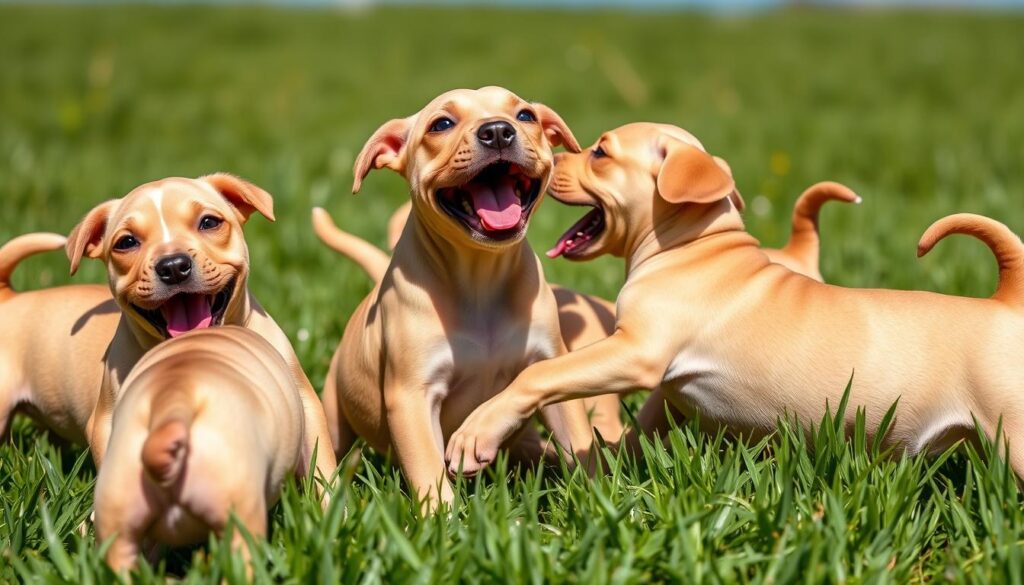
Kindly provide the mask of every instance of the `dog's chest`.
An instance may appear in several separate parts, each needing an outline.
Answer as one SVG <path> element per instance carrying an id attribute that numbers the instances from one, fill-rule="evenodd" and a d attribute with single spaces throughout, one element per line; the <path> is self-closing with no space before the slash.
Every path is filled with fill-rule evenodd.
<path id="1" fill-rule="evenodd" d="M 434 392 L 440 394 L 446 409 L 460 410 L 473 408 L 502 390 L 524 369 L 533 363 L 553 356 L 555 351 L 550 335 L 540 326 L 528 323 L 502 321 L 484 326 L 464 326 L 448 335 L 444 346 L 436 356 L 438 360 L 435 364 Z"/>

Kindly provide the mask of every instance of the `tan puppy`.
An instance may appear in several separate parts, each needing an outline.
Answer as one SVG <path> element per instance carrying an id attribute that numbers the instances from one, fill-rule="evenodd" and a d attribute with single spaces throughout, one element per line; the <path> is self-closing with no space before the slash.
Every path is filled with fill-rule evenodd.
<path id="1" fill-rule="evenodd" d="M 615 321 L 613 304 L 601 298 L 580 293 L 552 284 L 552 288 L 558 307 L 558 317 L 562 338 L 570 352 L 605 338 L 613 332 Z M 322 241 L 332 249 L 354 261 L 377 283 L 381 281 L 391 259 L 385 252 L 368 242 L 338 228 L 324 209 L 315 207 L 313 214 L 314 231 Z M 623 433 L 624 428 L 620 414 L 620 401 L 618 396 L 613 394 L 587 398 L 584 402 L 591 424 L 607 442 L 617 442 Z M 393 249 L 407 220 L 411 204 L 403 204 L 391 217 L 388 226 L 388 245 Z"/>
<path id="2" fill-rule="evenodd" d="M 0 248 L 0 320 L 6 333 L 0 339 L 0 438 L 6 436 L 14 414 L 20 412 L 28 414 L 41 424 L 65 439 L 80 444 L 87 443 L 86 429 L 94 408 L 103 376 L 103 357 L 119 318 L 119 310 L 106 286 L 94 285 L 67 286 L 17 293 L 10 286 L 10 276 L 19 262 L 32 254 L 64 248 L 67 238 L 56 234 L 39 233 L 19 236 Z"/>
<path id="3" fill-rule="evenodd" d="M 280 352 L 300 382 L 306 421 L 305 465 L 318 444 L 316 469 L 329 479 L 336 466 L 320 401 L 304 374 L 286 335 L 255 299 L 246 286 L 250 261 L 241 226 L 257 211 L 273 221 L 273 202 L 269 194 L 252 184 L 230 175 L 217 174 L 197 179 L 171 178 L 142 185 L 121 199 L 108 201 L 92 209 L 68 237 L 67 250 L 73 274 L 84 256 L 103 260 L 107 266 L 109 285 L 122 316 L 114 329 L 108 332 L 107 342 L 95 350 L 104 365 L 99 396 L 83 431 L 88 440 L 97 465 L 101 463 L 108 443 L 112 413 L 121 386 L 134 364 L 144 353 L 169 338 L 197 329 L 226 324 L 243 326 L 263 336 Z"/>
<path id="4" fill-rule="evenodd" d="M 838 183 L 825 181 L 811 186 L 802 193 L 795 204 L 792 219 L 792 234 L 786 245 L 782 249 L 762 248 L 770 260 L 823 283 L 819 267 L 819 249 L 820 239 L 818 227 L 821 206 L 832 199 L 860 204 L 861 198 L 848 188 Z M 599 228 L 603 217 L 597 208 L 586 214 L 564 234 L 547 254 L 551 258 L 564 257 L 570 260 L 582 259 L 570 252 L 593 237 L 586 230 Z M 637 425 L 649 432 L 665 432 L 669 427 L 666 406 L 675 411 L 670 402 L 666 405 L 660 389 L 655 389 L 636 416 Z M 607 421 L 611 418 L 606 414 L 610 408 L 610 395 L 603 395 L 597 398 L 601 403 L 590 409 L 601 414 L 600 420 Z M 729 196 L 738 211 L 743 211 L 745 203 L 739 191 L 734 187 Z M 615 428 L 619 432 L 614 435 L 601 435 L 620 437 L 623 430 L 616 403 L 615 417 L 618 427 L 612 422 L 603 423 L 610 428 Z M 718 166 L 731 178 L 733 173 L 727 162 L 719 157 L 712 157 Z M 610 334 L 615 329 L 613 324 L 604 324 L 606 334 L 588 341 L 587 345 Z M 627 439 L 633 448 L 638 447 L 637 434 L 632 431 Z M 388 231 L 395 222 L 393 217 Z M 669 132 L 674 130 L 683 131 L 669 127 Z M 569 344 L 571 351 L 576 348 Z M 596 399 L 588 397 L 585 401 Z"/>
<path id="5" fill-rule="evenodd" d="M 370 169 L 388 167 L 402 174 L 410 184 L 413 210 L 382 280 L 352 315 L 331 365 L 323 397 L 339 454 L 348 450 L 357 433 L 379 451 L 393 451 L 407 479 L 428 510 L 453 497 L 442 460 L 446 438 L 474 408 L 503 388 L 516 374 L 530 364 L 566 352 L 559 327 L 556 301 L 542 274 L 540 264 L 524 237 L 529 218 L 543 196 L 552 168 L 551 146 L 563 143 L 573 151 L 579 146 L 558 114 L 543 105 L 526 102 L 504 88 L 490 87 L 477 90 L 455 90 L 441 95 L 416 114 L 384 124 L 369 140 L 355 162 L 355 192 Z M 581 402 L 569 402 L 541 413 L 557 442 L 570 452 L 585 453 L 593 437 Z M 533 435 L 534 455 L 539 455 L 540 441 Z"/>
<path id="6" fill-rule="evenodd" d="M 786 246 L 781 249 L 763 248 L 770 259 L 818 280 L 822 280 L 818 267 L 819 248 L 818 219 L 821 206 L 830 199 L 858 203 L 861 199 L 845 186 L 832 182 L 821 182 L 802 192 L 794 207 L 792 236 Z M 601 298 L 583 294 L 555 285 L 551 285 L 558 304 L 560 329 L 567 347 L 571 352 L 605 338 L 615 330 L 615 305 Z M 354 261 L 377 283 L 383 278 L 391 258 L 373 244 L 338 228 L 324 208 L 314 208 L 312 218 L 314 231 L 325 244 Z M 620 412 L 620 400 L 616 394 L 585 398 L 584 402 L 592 425 L 607 442 L 617 442 L 625 431 Z M 661 393 L 656 391 L 638 415 L 638 423 L 652 429 L 667 429 L 668 420 L 665 416 L 665 405 L 657 399 Z M 387 232 L 388 246 L 393 250 L 404 228 L 411 210 L 411 201 L 399 207 L 389 219 Z M 733 192 L 733 201 L 741 211 L 745 203 L 737 190 Z M 731 174 L 731 170 L 725 161 L 716 157 L 716 162 Z M 547 254 L 553 258 L 561 255 L 557 246 Z"/>
<path id="7" fill-rule="evenodd" d="M 283 481 L 299 467 L 308 440 L 298 379 L 277 350 L 256 332 L 239 327 L 229 326 L 194 331 L 159 345 L 141 359 L 124 382 L 114 412 L 110 446 L 95 487 L 95 513 L 97 540 L 114 539 L 105 557 L 115 571 L 131 568 L 145 543 L 181 546 L 205 541 L 210 531 L 222 532 L 232 512 L 254 537 L 267 535 L 267 509 L 277 501 Z M 234 544 L 241 547 L 245 540 L 235 531 Z"/>
<path id="8" fill-rule="evenodd" d="M 923 237 L 918 252 L 922 254 L 948 232 L 976 234 L 993 248 L 1000 265 L 1000 285 L 992 299 L 964 298 L 925 292 L 849 289 L 823 284 L 770 262 L 747 232 L 729 195 L 734 184 L 694 138 L 673 127 L 634 123 L 605 134 L 587 153 L 559 157 L 551 188 L 555 198 L 600 209 L 600 229 L 590 230 L 588 244 L 571 249 L 580 258 L 610 253 L 625 258 L 629 277 L 618 299 L 617 331 L 606 340 L 526 369 L 506 390 L 474 412 L 452 437 L 446 454 L 453 470 L 463 461 L 468 471 L 492 461 L 496 448 L 535 408 L 592 394 L 659 388 L 685 415 L 700 411 L 704 420 L 756 435 L 771 431 L 786 412 L 811 425 L 821 419 L 827 404 L 836 405 L 855 371 L 846 423 L 852 425 L 859 406 L 865 409 L 868 432 L 875 430 L 888 409 L 899 399 L 896 416 L 885 441 L 913 451 L 942 447 L 974 431 L 974 416 L 992 439 L 1001 416 L 1004 434 L 1019 447 L 1010 451 L 1010 461 L 1020 476 L 1024 470 L 1024 395 L 1020 391 L 1024 368 L 1018 349 L 1024 346 L 1024 246 L 1005 226 L 979 216 L 953 216 L 937 222 Z"/>

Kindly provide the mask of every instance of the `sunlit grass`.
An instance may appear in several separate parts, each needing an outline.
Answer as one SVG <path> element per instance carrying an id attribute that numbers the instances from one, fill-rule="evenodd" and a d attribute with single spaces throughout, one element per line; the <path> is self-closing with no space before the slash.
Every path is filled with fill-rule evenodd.
<path id="1" fill-rule="evenodd" d="M 687 128 L 731 164 L 749 207 L 747 226 L 768 245 L 785 241 L 792 202 L 803 188 L 822 179 L 845 181 L 865 198 L 862 206 L 831 205 L 824 211 L 822 269 L 828 280 L 845 285 L 927 289 L 982 297 L 995 287 L 995 265 L 987 248 L 966 238 L 951 239 L 923 260 L 915 258 L 917 238 L 935 218 L 963 210 L 992 215 L 1021 233 L 1024 180 L 1024 93 L 1020 80 L 1024 17 L 996 14 L 789 11 L 718 19 L 696 15 L 405 9 L 347 12 L 261 9 L 1 7 L 0 26 L 0 241 L 33 229 L 66 232 L 91 206 L 151 179 L 224 170 L 246 176 L 275 194 L 277 224 L 255 218 L 246 229 L 253 262 L 251 287 L 291 337 L 315 385 L 319 386 L 348 315 L 371 286 L 358 269 L 322 248 L 312 235 L 307 218 L 312 205 L 325 205 L 343 227 L 383 244 L 386 217 L 406 196 L 401 180 L 384 172 L 370 176 L 358 198 L 350 195 L 352 159 L 374 128 L 390 118 L 407 115 L 447 88 L 497 83 L 558 109 L 584 145 L 612 126 L 638 120 L 672 122 Z M 411 583 L 884 582 L 956 581 L 1021 582 L 1022 500 L 1012 474 L 985 443 L 935 457 L 888 454 L 867 440 L 863 425 L 848 439 L 827 419 L 810 435 L 789 428 L 754 444 L 684 425 L 637 460 L 608 454 L 608 472 L 593 478 L 569 469 L 513 470 L 501 465 L 481 479 L 457 484 L 457 505 L 448 513 L 422 519 L 395 469 L 373 453 L 343 470 L 331 509 L 322 511 L 301 487 L 289 483 L 274 510 L 269 541 L 257 543 L 255 579 L 279 582 Z M 95 473 L 82 448 L 56 445 L 22 420 L 0 450 L 0 581 L 111 582 L 87 522 Z M 246 570 L 221 537 L 139 569 L 138 581 L 238 582 Z M 607 259 L 583 265 L 543 260 L 548 279 L 613 299 L 624 275 L 621 262 Z M 16 276 L 16 287 L 35 288 L 69 282 L 66 259 L 54 254 L 29 260 Z M 547 200 L 530 227 L 535 246 L 543 250 L 578 213 Z M 90 262 L 74 281 L 103 282 L 103 267 Z"/>

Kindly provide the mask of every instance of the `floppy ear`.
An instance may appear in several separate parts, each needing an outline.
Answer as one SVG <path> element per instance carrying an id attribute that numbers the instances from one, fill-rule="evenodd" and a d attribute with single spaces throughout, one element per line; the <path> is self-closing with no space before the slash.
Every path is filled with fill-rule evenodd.
<path id="1" fill-rule="evenodd" d="M 540 123 L 548 140 L 553 147 L 563 145 L 569 151 L 575 153 L 581 152 L 581 148 L 578 142 L 567 125 L 555 111 L 545 105 L 538 103 L 533 104 Z"/>
<path id="2" fill-rule="evenodd" d="M 109 217 L 119 200 L 109 200 L 92 209 L 72 230 L 68 237 L 65 250 L 70 263 L 70 274 L 74 275 L 77 271 L 83 256 L 95 259 L 101 257 L 102 247 L 102 240 Z"/>
<path id="3" fill-rule="evenodd" d="M 257 211 L 273 222 L 275 218 L 273 210 L 273 200 L 270 194 L 256 185 L 228 173 L 216 173 L 204 176 L 199 179 L 209 184 L 231 204 L 241 215 L 243 223 L 249 219 L 253 212 Z"/>
<path id="4" fill-rule="evenodd" d="M 360 190 L 362 181 L 372 170 L 382 168 L 386 166 L 400 173 L 404 170 L 403 151 L 408 140 L 409 134 L 413 124 L 413 117 L 390 120 L 376 130 L 366 143 L 356 159 L 354 166 L 354 180 L 351 192 L 356 193 Z"/>
<path id="5" fill-rule="evenodd" d="M 665 156 L 657 177 L 657 188 L 662 198 L 671 203 L 712 203 L 730 195 L 736 189 L 731 176 L 721 168 L 714 158 L 702 150 L 685 142 L 674 139 L 666 139 L 662 145 Z"/>
<path id="6" fill-rule="evenodd" d="M 745 208 L 745 202 L 740 193 L 735 187 L 729 196 L 737 210 L 742 212 Z M 730 165 L 723 159 L 714 155 L 713 158 L 718 165 L 735 181 Z"/>

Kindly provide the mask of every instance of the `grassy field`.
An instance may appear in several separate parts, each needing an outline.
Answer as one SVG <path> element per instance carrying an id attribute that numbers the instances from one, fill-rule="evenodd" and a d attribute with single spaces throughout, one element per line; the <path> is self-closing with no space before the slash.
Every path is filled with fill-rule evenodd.
<path id="1" fill-rule="evenodd" d="M 385 219 L 406 196 L 397 175 L 372 174 L 359 197 L 350 196 L 352 158 L 377 124 L 412 112 L 446 88 L 499 84 L 558 109 L 584 144 L 609 127 L 636 120 L 672 122 L 690 130 L 730 163 L 749 205 L 748 228 L 767 245 L 785 241 L 792 201 L 812 181 L 845 181 L 865 198 L 861 207 L 829 206 L 824 213 L 822 266 L 826 279 L 843 285 L 925 289 L 982 297 L 995 288 L 995 265 L 987 248 L 967 238 L 952 239 L 923 260 L 915 259 L 916 239 L 934 219 L 960 210 L 988 214 L 1022 231 L 1024 106 L 1022 17 L 990 14 L 793 11 L 732 18 L 658 14 L 400 9 L 348 12 L 264 9 L 0 7 L 0 241 L 30 230 L 68 231 L 91 206 L 155 178 L 227 170 L 247 177 L 276 195 L 278 223 L 255 219 L 247 229 L 253 264 L 252 289 L 290 335 L 315 385 L 320 385 L 348 314 L 371 287 L 367 277 L 317 244 L 307 221 L 312 205 L 326 206 L 342 227 L 383 244 Z M 966 447 L 936 458 L 891 458 L 857 437 L 846 442 L 827 421 L 813 438 L 786 431 L 752 446 L 683 427 L 641 461 L 614 460 L 612 473 L 592 479 L 560 468 L 537 474 L 502 469 L 458 487 L 459 503 L 451 514 L 419 519 L 396 471 L 375 455 L 343 472 L 334 505 L 326 514 L 292 485 L 273 512 L 271 538 L 258 547 L 257 579 L 283 582 L 412 583 L 883 582 L 967 581 L 1020 583 L 1024 575 L 1024 499 L 1002 463 Z M 0 449 L 0 581 L 108 582 L 93 537 L 75 532 L 89 512 L 95 472 L 82 449 L 57 445 L 23 419 Z M 244 580 L 240 564 L 216 538 L 208 546 L 173 554 L 166 564 L 140 570 L 143 581 L 174 575 L 190 583 Z M 606 259 L 584 265 L 545 261 L 548 279 L 613 299 L 624 275 L 621 262 Z M 22 289 L 69 283 L 66 259 L 54 254 L 26 262 L 14 281 Z M 530 240 L 544 250 L 578 213 L 548 199 L 533 222 Z M 103 282 L 103 268 L 93 261 L 73 280 Z"/>

